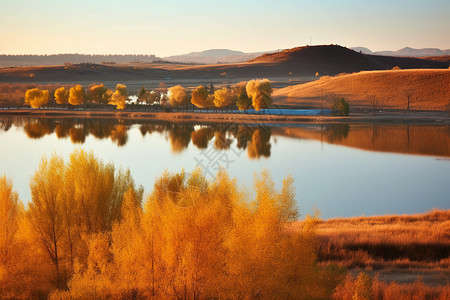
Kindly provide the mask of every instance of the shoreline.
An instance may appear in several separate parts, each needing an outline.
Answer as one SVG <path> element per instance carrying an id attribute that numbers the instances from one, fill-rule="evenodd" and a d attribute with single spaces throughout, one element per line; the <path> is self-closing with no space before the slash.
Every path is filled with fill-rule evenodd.
<path id="1" fill-rule="evenodd" d="M 319 124 L 324 123 L 328 124 L 333 123 L 386 123 L 399 124 L 409 123 L 435 125 L 450 125 L 450 118 L 446 112 L 415 112 L 407 114 L 400 112 L 395 112 L 371 115 L 372 114 L 359 114 L 355 113 L 348 116 L 310 115 L 264 115 L 240 113 L 194 112 L 157 112 L 135 111 L 97 110 L 73 110 L 51 109 L 47 110 L 41 109 L 0 109 L 0 115 L 34 116 L 39 117 L 73 117 L 96 118 L 114 118 L 140 120 L 168 121 L 180 123 L 185 122 L 212 123 L 210 122 L 227 123 L 231 122 L 248 123 L 265 123 L 278 124 L 301 123 L 314 123 Z"/>

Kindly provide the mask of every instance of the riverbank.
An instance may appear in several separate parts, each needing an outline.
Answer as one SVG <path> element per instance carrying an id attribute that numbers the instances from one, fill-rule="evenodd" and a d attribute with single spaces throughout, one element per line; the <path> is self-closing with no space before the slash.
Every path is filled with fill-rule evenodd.
<path id="1" fill-rule="evenodd" d="M 402 112 L 394 112 L 374 114 L 350 114 L 350 116 L 310 115 L 274 115 L 238 113 L 196 112 L 156 112 L 134 111 L 100 110 L 74 110 L 52 109 L 0 109 L 0 115 L 17 115 L 43 117 L 60 117 L 109 118 L 132 119 L 137 120 L 146 119 L 177 122 L 177 123 L 194 121 L 199 124 L 215 122 L 224 123 L 236 122 L 245 124 L 254 123 L 278 123 L 282 124 L 293 123 L 322 123 L 326 124 L 339 123 L 390 123 L 439 124 L 450 125 L 450 118 L 447 113 L 441 112 L 414 112 L 406 114 Z"/>

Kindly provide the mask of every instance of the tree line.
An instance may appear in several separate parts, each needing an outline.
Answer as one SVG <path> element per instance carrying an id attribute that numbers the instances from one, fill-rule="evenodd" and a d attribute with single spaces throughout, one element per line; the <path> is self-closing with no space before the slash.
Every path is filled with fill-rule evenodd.
<path id="1" fill-rule="evenodd" d="M 340 269 L 319 267 L 316 263 L 315 232 L 316 217 L 307 217 L 302 230 L 293 232 L 286 230 L 286 226 L 299 217 L 291 176 L 285 179 L 281 188 L 277 189 L 268 172 L 264 172 L 255 179 L 256 196 L 252 197 L 224 172 L 219 173 L 214 181 L 208 181 L 198 169 L 189 175 L 183 171 L 176 173 L 164 173 L 155 181 L 152 193 L 143 202 L 143 188 L 136 185 L 128 170 L 115 170 L 113 164 L 103 162 L 90 153 L 77 149 L 66 163 L 58 154 L 42 160 L 30 183 L 31 201 L 26 209 L 20 201 L 11 181 L 4 176 L 0 177 L 0 218 L 2 226 L 0 232 L 0 289 L 3 298 L 40 297 L 80 299 L 117 298 L 126 299 L 149 298 L 191 299 L 282 298 L 305 299 L 330 297 L 343 275 Z"/>
<path id="2" fill-rule="evenodd" d="M 209 89 L 204 86 L 199 86 L 191 91 L 179 85 L 166 89 L 163 85 L 160 89 L 148 90 L 144 87 L 138 92 L 137 99 L 138 104 L 154 105 L 152 104 L 168 105 L 175 107 L 185 106 L 191 104 L 199 108 L 225 108 L 236 107 L 240 110 L 246 110 L 252 107 L 257 111 L 270 107 L 272 103 L 272 89 L 270 81 L 266 79 L 256 79 L 215 90 L 213 84 Z M 92 85 L 86 91 L 81 85 L 77 85 L 70 88 L 62 87 L 58 88 L 54 93 L 54 98 L 57 104 L 62 105 L 70 104 L 76 106 L 86 103 L 92 103 L 116 106 L 117 109 L 125 109 L 129 94 L 126 85 L 121 84 L 117 84 L 115 91 L 110 90 L 102 84 Z M 49 103 L 50 93 L 48 90 L 36 88 L 26 90 L 24 99 L 26 104 L 34 108 L 39 108 L 43 107 Z"/>

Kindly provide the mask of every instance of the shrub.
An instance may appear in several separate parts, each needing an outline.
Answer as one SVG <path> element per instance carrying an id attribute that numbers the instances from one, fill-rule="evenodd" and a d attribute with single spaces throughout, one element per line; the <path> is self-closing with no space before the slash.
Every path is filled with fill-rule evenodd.
<path id="1" fill-rule="evenodd" d="M 347 116 L 349 115 L 349 106 L 348 102 L 346 102 L 344 98 L 340 98 L 335 100 L 334 100 L 332 104 L 331 105 L 330 110 L 332 114 L 332 115 Z"/>

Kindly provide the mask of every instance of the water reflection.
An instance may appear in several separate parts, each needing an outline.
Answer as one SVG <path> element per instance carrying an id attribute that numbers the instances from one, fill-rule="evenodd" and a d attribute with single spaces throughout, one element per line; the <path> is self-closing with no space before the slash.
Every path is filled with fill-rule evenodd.
<path id="1" fill-rule="evenodd" d="M 213 147 L 218 150 L 228 150 L 235 140 L 237 149 L 247 150 L 247 156 L 251 159 L 268 158 L 271 154 L 271 136 L 282 136 L 300 139 L 308 139 L 319 140 L 325 143 L 334 144 L 374 151 L 441 156 L 450 156 L 450 125 L 417 125 L 367 124 L 297 124 L 293 126 L 280 127 L 271 125 L 263 126 L 235 124 L 213 124 L 199 126 L 195 124 L 129 120 L 84 118 L 52 118 L 20 117 L 2 116 L 0 120 L 0 132 L 7 132 L 13 126 L 21 129 L 31 139 L 39 139 L 47 135 L 55 134 L 58 139 L 67 139 L 76 144 L 83 144 L 89 135 L 99 139 L 109 139 L 119 147 L 128 144 L 128 131 L 134 126 L 138 126 L 140 133 L 144 136 L 156 133 L 163 134 L 170 144 L 173 153 L 180 153 L 189 146 L 190 142 L 199 149 Z"/>

